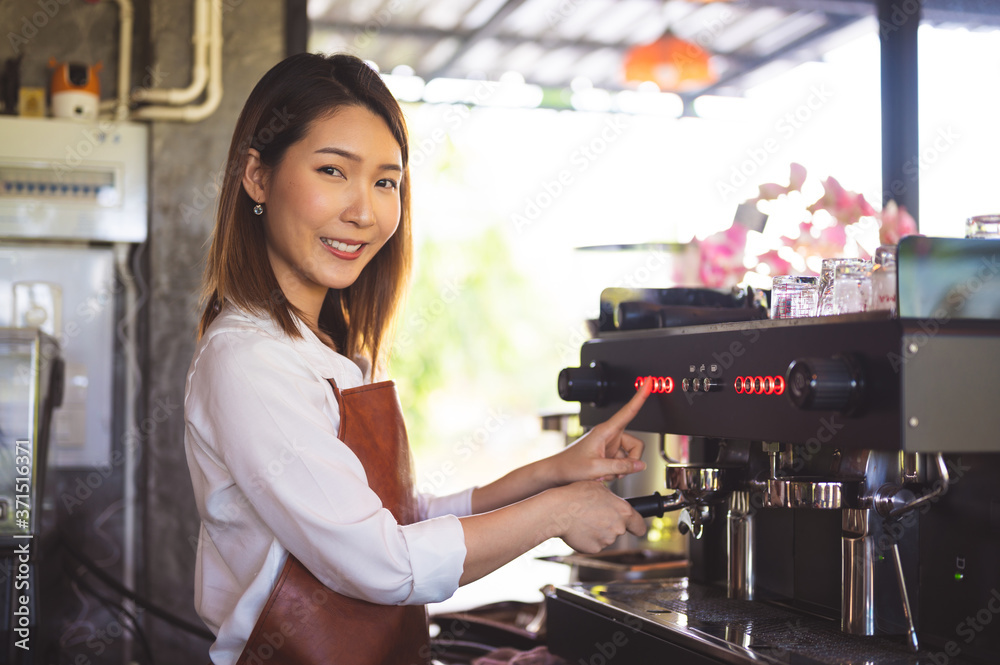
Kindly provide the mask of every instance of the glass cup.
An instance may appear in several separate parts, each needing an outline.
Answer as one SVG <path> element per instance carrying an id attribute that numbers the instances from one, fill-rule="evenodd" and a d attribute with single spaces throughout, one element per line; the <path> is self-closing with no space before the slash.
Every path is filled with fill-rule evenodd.
<path id="1" fill-rule="evenodd" d="M 772 281 L 770 314 L 772 319 L 780 319 L 810 317 L 815 314 L 818 297 L 818 278 L 814 276 L 775 276 Z"/>
<path id="2" fill-rule="evenodd" d="M 832 311 L 834 315 L 854 313 L 867 311 L 871 300 L 872 287 L 871 270 L 867 265 L 838 265 L 835 269 L 832 285 Z"/>
<path id="3" fill-rule="evenodd" d="M 836 268 L 840 266 L 851 266 L 868 269 L 868 261 L 856 258 L 831 258 L 823 260 L 819 282 L 819 292 L 816 315 L 823 316 L 834 314 L 833 301 L 833 280 Z"/>
<path id="4" fill-rule="evenodd" d="M 874 310 L 889 310 L 894 316 L 896 309 L 896 245 L 882 245 L 876 249 L 875 257 L 871 275 L 871 301 L 869 309 Z"/>
<path id="5" fill-rule="evenodd" d="M 983 215 L 968 218 L 966 222 L 966 228 L 965 237 L 980 239 L 986 238 L 993 239 L 1000 239 L 1000 215 Z"/>

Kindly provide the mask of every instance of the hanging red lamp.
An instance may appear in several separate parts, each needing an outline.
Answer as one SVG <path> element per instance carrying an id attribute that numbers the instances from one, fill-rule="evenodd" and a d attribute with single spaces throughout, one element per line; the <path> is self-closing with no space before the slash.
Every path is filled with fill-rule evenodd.
<path id="1" fill-rule="evenodd" d="M 624 61 L 624 74 L 627 82 L 638 84 L 647 81 L 652 81 L 663 91 L 681 92 L 701 89 L 715 82 L 718 78 L 711 63 L 711 54 L 696 44 L 668 34 L 651 43 L 630 48 L 626 53 Z"/>

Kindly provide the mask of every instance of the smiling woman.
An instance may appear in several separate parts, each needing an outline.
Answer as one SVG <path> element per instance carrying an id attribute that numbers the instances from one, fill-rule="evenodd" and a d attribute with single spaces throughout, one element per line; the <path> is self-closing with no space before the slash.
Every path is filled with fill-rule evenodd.
<path id="1" fill-rule="evenodd" d="M 626 531 L 644 533 L 641 516 L 597 480 L 641 470 L 642 442 L 623 431 L 649 394 L 644 389 L 618 414 L 554 456 L 524 466 L 489 484 L 440 498 L 415 492 L 408 442 L 393 382 L 371 382 L 381 371 L 386 332 L 400 300 L 411 254 L 406 130 L 399 107 L 376 72 L 355 57 L 300 54 L 277 64 L 252 91 L 235 130 L 205 277 L 205 307 L 185 394 L 185 448 L 202 526 L 199 538 L 195 600 L 197 611 L 217 637 L 209 653 L 215 664 L 250 663 L 270 659 L 290 665 L 429 663 L 432 657 L 424 604 L 448 599 L 460 585 L 475 581 L 550 538 L 559 537 L 583 552 L 597 552 Z M 267 123 L 278 110 L 290 121 L 276 132 Z"/>
<path id="2" fill-rule="evenodd" d="M 313 123 L 302 140 L 290 147 L 279 165 L 271 171 L 262 164 L 259 151 L 251 148 L 242 183 L 248 194 L 268 211 L 264 216 L 268 254 L 273 270 L 284 295 L 301 310 L 304 320 L 315 331 L 320 331 L 318 321 L 325 298 L 331 289 L 343 289 L 352 285 L 366 266 L 395 232 L 399 224 L 401 208 L 399 187 L 403 172 L 399 145 L 382 119 L 364 107 L 350 106 Z"/>
<path id="3" fill-rule="evenodd" d="M 257 83 L 239 118 L 230 149 L 213 244 L 209 253 L 204 292 L 207 302 L 199 330 L 203 334 L 226 300 L 246 310 L 271 316 L 286 334 L 298 336 L 296 317 L 303 318 L 313 331 L 325 330 L 348 356 L 363 355 L 374 365 L 380 364 L 383 337 L 401 298 L 411 263 L 410 202 L 407 170 L 408 138 L 402 111 L 375 71 L 356 58 L 335 55 L 327 61 L 319 56 L 304 54 L 280 62 Z M 348 178 L 355 189 L 360 178 L 374 175 L 360 172 L 362 157 L 382 168 L 375 186 L 388 191 L 382 180 L 392 181 L 391 196 L 396 202 L 393 230 L 367 257 L 376 269 L 361 275 L 359 266 L 350 290 L 329 289 L 311 320 L 281 284 L 278 271 L 269 269 L 274 250 L 267 241 L 275 226 L 268 221 L 278 213 L 288 219 L 283 203 L 312 209 L 312 213 L 295 224 L 333 223 L 331 219 L 317 220 L 325 201 L 329 202 L 333 190 L 299 174 L 307 170 L 317 181 Z M 264 185 L 275 188 L 279 197 L 294 191 L 306 200 L 270 199 Z M 378 140 L 367 145 L 364 131 L 375 127 Z M 285 125 L 274 131 L 272 119 L 277 114 L 286 119 Z M 261 206 L 264 225 L 250 213 L 255 204 Z M 300 275 L 313 269 L 312 262 L 293 268 Z M 330 77 L 330 67 L 335 66 L 341 75 Z M 362 215 L 375 214 L 369 210 L 361 210 Z M 337 151 L 357 157 L 352 160 Z M 358 211 L 346 211 L 349 218 Z"/>

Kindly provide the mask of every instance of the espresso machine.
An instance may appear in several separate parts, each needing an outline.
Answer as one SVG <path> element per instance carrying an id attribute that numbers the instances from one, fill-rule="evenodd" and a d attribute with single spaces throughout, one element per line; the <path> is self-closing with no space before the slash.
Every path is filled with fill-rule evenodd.
<path id="1" fill-rule="evenodd" d="M 667 463 L 663 493 L 628 499 L 644 517 L 677 510 L 678 529 L 690 539 L 687 574 L 670 578 L 558 586 L 546 596 L 549 650 L 573 663 L 769 663 L 789 665 L 934 665 L 1000 663 L 1000 241 L 939 238 L 905 237 L 898 247 L 897 313 L 875 312 L 772 321 L 745 295 L 728 306 L 703 307 L 677 302 L 677 289 L 604 290 L 598 335 L 582 345 L 580 367 L 564 369 L 558 380 L 562 399 L 581 402 L 581 424 L 591 427 L 609 418 L 650 377 L 653 391 L 629 429 L 690 436 L 688 457 Z"/>

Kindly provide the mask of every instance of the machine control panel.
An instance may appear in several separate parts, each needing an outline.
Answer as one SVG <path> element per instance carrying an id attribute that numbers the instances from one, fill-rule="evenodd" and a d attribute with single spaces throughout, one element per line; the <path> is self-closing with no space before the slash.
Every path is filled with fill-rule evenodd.
<path id="1" fill-rule="evenodd" d="M 985 451 L 1000 447 L 994 432 L 1000 428 L 1000 412 L 988 409 L 977 419 L 960 418 L 959 409 L 925 409 L 941 401 L 943 395 L 966 395 L 963 400 L 977 399 L 966 380 L 940 372 L 932 362 L 940 355 L 961 366 L 984 363 L 986 346 L 993 347 L 1000 337 L 1000 321 L 956 322 L 927 339 L 916 355 L 908 351 L 916 321 L 891 318 L 882 311 L 811 319 L 754 321 L 639 331 L 606 332 L 582 345 L 581 367 L 563 370 L 570 378 L 560 377 L 560 394 L 565 400 L 582 400 L 581 423 L 590 427 L 607 419 L 640 388 L 644 379 L 652 376 L 653 392 L 630 427 L 638 431 L 808 444 L 821 434 L 834 430 L 836 447 L 901 450 L 920 452 L 950 450 Z M 586 369 L 592 375 L 586 388 L 574 374 Z M 936 435 L 944 431 L 964 432 L 962 437 Z M 936 382 L 926 380 L 932 372 Z"/>

